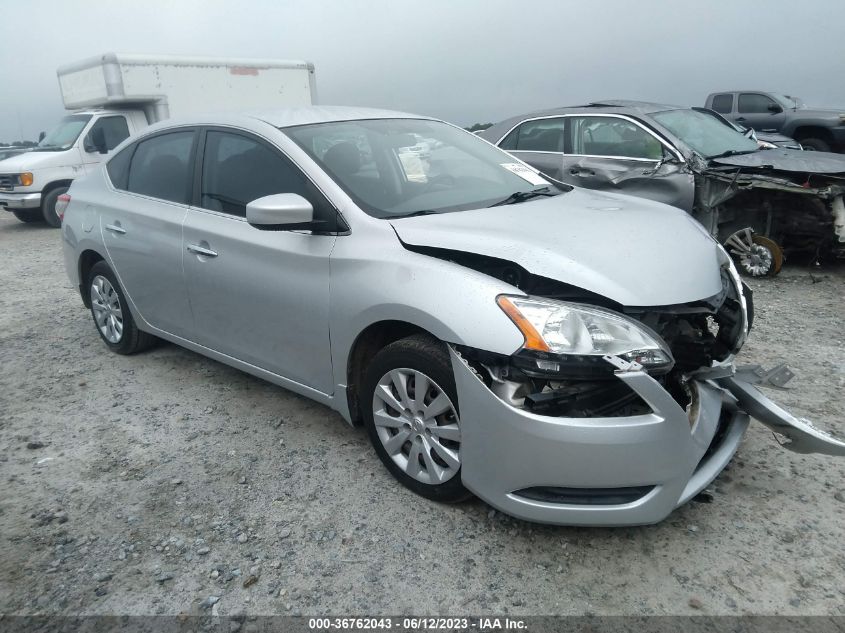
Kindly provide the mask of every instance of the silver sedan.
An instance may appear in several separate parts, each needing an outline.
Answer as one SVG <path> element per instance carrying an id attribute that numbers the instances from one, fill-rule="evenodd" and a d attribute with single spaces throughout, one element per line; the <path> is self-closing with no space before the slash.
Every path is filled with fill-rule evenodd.
<path id="1" fill-rule="evenodd" d="M 474 135 L 438 120 L 384 111 L 317 107 L 166 122 L 126 141 L 100 170 L 76 181 L 59 202 L 66 267 L 106 346 L 119 354 L 137 353 L 162 338 L 283 386 L 337 410 L 350 423 L 364 423 L 380 460 L 403 485 L 432 500 L 457 502 L 473 493 L 507 513 L 535 521 L 588 525 L 656 523 L 709 484 L 733 456 L 752 415 L 789 438 L 792 450 L 844 454 L 845 445 L 773 405 L 753 384 L 785 382 L 789 371 L 734 368 L 733 359 L 745 340 L 752 320 L 751 298 L 723 249 L 682 211 L 644 199 L 592 192 L 556 183 Z M 418 152 L 419 139 L 425 139 L 429 152 Z"/>

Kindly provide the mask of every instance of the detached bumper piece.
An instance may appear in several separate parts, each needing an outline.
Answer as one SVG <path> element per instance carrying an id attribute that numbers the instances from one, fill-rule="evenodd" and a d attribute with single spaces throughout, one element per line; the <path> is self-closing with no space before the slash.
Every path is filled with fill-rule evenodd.
<path id="1" fill-rule="evenodd" d="M 786 449 L 799 453 L 818 453 L 837 456 L 845 456 L 845 443 L 814 426 L 809 420 L 796 418 L 763 395 L 753 384 L 761 381 L 753 380 L 754 375 L 760 376 L 760 372 L 754 368 L 738 368 L 735 375 L 718 379 L 717 383 L 733 395 L 741 408 L 776 433 L 786 437 L 788 441 L 781 444 Z M 773 372 L 764 372 L 762 383 L 782 387 L 785 381 L 780 384 L 777 375 L 774 381 L 767 375 Z"/>
<path id="2" fill-rule="evenodd" d="M 576 418 L 539 415 L 510 405 L 496 396 L 456 352 L 450 351 L 460 400 L 462 439 L 462 479 L 465 486 L 489 504 L 510 515 L 532 521 L 555 524 L 617 526 L 657 523 L 708 486 L 732 459 L 753 416 L 792 441 L 786 447 L 799 451 L 845 455 L 845 444 L 783 411 L 743 378 L 781 386 L 789 378 L 785 368 L 756 374 L 727 367 L 715 368 L 688 382 L 691 400 L 686 410 L 653 378 L 635 364 L 616 359 L 616 377 L 636 393 L 651 409 L 651 413 L 629 416 Z"/>

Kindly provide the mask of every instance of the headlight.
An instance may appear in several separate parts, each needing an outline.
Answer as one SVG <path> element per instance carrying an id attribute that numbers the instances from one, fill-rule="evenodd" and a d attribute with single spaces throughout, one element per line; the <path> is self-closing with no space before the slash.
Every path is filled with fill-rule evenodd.
<path id="1" fill-rule="evenodd" d="M 670 368 L 674 361 L 668 348 L 658 335 L 641 324 L 618 313 L 590 306 L 532 297 L 520 297 L 501 295 L 497 299 L 497 303 L 522 333 L 525 338 L 523 349 L 538 352 L 537 367 L 542 370 L 555 371 L 554 364 L 573 362 L 583 365 L 585 361 L 600 361 L 604 355 L 613 355 L 637 362 L 649 369 Z"/>
<path id="2" fill-rule="evenodd" d="M 751 318 L 753 314 L 749 315 L 749 307 L 747 299 L 745 295 L 745 286 L 737 269 L 732 258 L 721 244 L 719 244 L 724 266 L 728 271 L 730 277 L 735 287 L 736 292 L 741 309 L 742 317 L 741 329 L 734 346 L 733 352 L 737 353 L 745 343 L 751 324 Z"/>

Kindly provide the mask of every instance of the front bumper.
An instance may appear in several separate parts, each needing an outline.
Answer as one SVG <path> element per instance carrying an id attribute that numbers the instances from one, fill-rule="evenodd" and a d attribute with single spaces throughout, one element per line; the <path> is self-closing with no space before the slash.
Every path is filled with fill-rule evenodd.
<path id="1" fill-rule="evenodd" d="M 25 193 L 0 192 L 0 206 L 10 211 L 15 210 L 35 209 L 40 207 L 41 203 L 41 192 Z"/>
<path id="2" fill-rule="evenodd" d="M 730 391 L 732 385 L 748 384 L 730 377 L 721 386 L 712 380 L 694 380 L 689 383 L 693 395 L 689 413 L 680 406 L 664 388 L 644 371 L 621 371 L 616 374 L 650 406 L 652 413 L 628 417 L 588 418 L 546 417 L 513 407 L 495 396 L 454 350 L 450 350 L 460 407 L 462 483 L 484 501 L 508 514 L 531 521 L 556 524 L 606 526 L 636 525 L 657 523 L 709 485 L 733 457 L 751 420 Z M 776 414 L 762 402 L 775 406 L 749 385 L 757 394 L 758 411 L 749 410 L 756 416 L 771 417 Z M 740 393 L 740 401 L 752 397 Z"/>

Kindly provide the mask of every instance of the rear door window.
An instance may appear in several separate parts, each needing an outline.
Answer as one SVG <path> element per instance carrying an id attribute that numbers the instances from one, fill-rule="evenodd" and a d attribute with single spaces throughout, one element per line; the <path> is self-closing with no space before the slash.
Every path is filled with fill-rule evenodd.
<path id="1" fill-rule="evenodd" d="M 733 94 L 720 94 L 714 96 L 712 103 L 712 109 L 715 111 L 723 114 L 731 112 L 733 107 Z"/>
<path id="2" fill-rule="evenodd" d="M 509 151 L 559 152 L 563 152 L 563 145 L 565 118 L 551 118 L 524 122 L 506 136 L 499 145 L 500 148 Z"/>
<path id="3" fill-rule="evenodd" d="M 138 142 L 130 163 L 126 187 L 128 191 L 186 205 L 190 198 L 192 175 L 192 151 L 194 143 L 195 131 L 191 130 L 161 134 Z"/>

